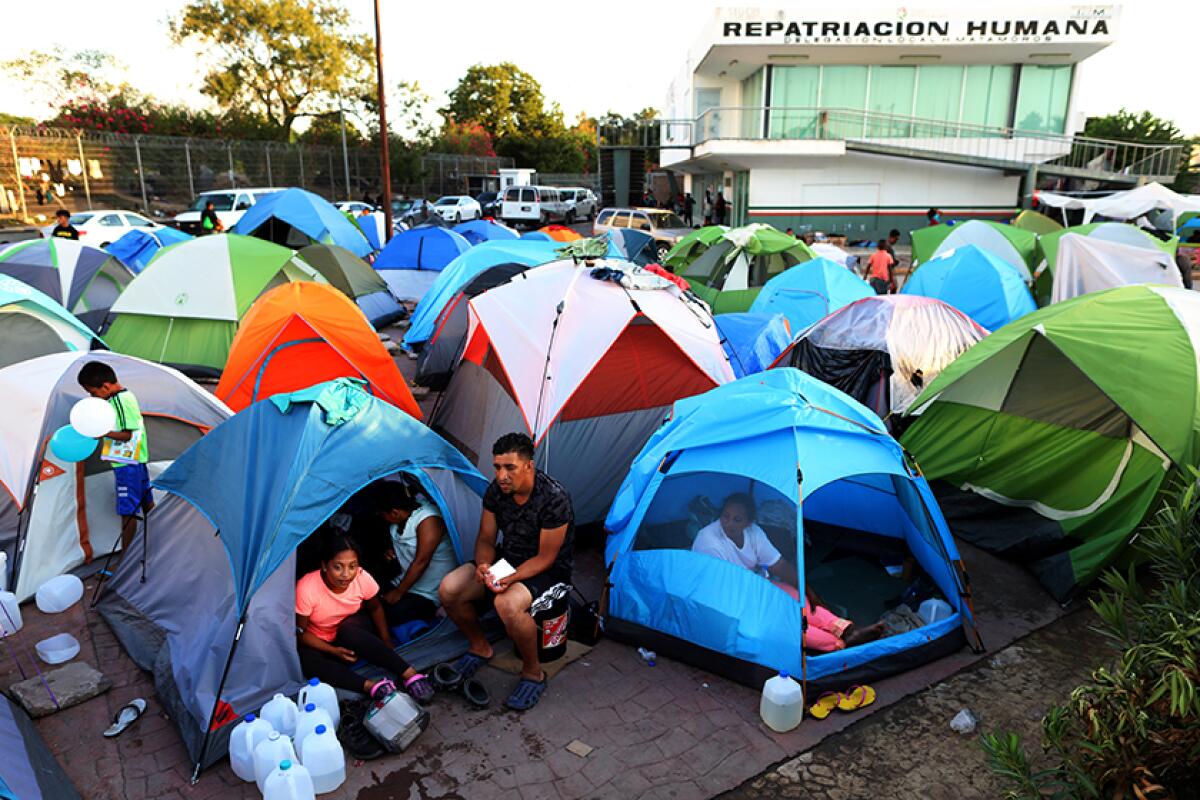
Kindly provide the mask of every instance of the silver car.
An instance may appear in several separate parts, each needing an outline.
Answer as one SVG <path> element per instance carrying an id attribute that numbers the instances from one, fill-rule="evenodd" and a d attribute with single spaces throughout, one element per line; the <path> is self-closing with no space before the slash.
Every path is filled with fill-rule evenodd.
<path id="1" fill-rule="evenodd" d="M 567 187 L 559 190 L 560 196 L 567 205 L 567 213 L 566 218 L 567 224 L 572 224 L 578 220 L 586 220 L 590 221 L 595 218 L 599 203 L 598 199 L 592 190 L 579 187 Z"/>
<path id="2" fill-rule="evenodd" d="M 593 225 L 593 235 L 599 235 L 611 229 L 629 228 L 642 231 L 652 236 L 655 240 L 656 258 L 660 263 L 676 242 L 691 232 L 682 219 L 671 211 L 651 208 L 606 208 L 599 213 Z"/>

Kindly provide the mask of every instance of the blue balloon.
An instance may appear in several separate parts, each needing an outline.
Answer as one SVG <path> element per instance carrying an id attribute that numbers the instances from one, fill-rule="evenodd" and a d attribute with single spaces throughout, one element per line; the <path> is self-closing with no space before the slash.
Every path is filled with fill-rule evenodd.
<path id="1" fill-rule="evenodd" d="M 65 462 L 79 462 L 89 457 L 95 451 L 99 440 L 82 435 L 70 425 L 65 425 L 57 430 L 50 439 L 50 448 L 56 457 Z"/>

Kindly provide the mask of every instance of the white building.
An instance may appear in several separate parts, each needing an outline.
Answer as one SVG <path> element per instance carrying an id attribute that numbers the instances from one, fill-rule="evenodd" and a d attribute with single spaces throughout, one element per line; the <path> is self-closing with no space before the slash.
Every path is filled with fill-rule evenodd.
<path id="1" fill-rule="evenodd" d="M 945 217 L 1005 219 L 1015 214 L 1039 177 L 1052 176 L 1133 181 L 1139 176 L 1160 178 L 1173 172 L 1161 147 L 1118 151 L 1109 143 L 1071 138 L 1085 122 L 1074 106 L 1075 91 L 1085 69 L 1080 63 L 1113 42 L 1118 33 L 1119 5 L 1010 7 L 980 10 L 968 3 L 954 8 L 889 7 L 876 13 L 812 4 L 797 7 L 720 9 L 712 16 L 669 89 L 660 130 L 662 166 L 682 175 L 684 186 L 701 204 L 705 189 L 723 192 L 733 211 L 727 222 L 763 221 L 798 231 L 817 229 L 867 237 L 926 224 L 926 210 L 936 206 Z"/>

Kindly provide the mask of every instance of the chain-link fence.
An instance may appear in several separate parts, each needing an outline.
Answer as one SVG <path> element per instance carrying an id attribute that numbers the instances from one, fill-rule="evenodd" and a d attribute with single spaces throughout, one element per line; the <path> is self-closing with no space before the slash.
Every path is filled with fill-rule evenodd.
<path id="1" fill-rule="evenodd" d="M 51 215 L 57 207 L 79 210 L 105 208 L 139 209 L 147 213 L 173 214 L 190 205 L 198 193 L 214 189 L 300 186 L 330 200 L 360 199 L 366 192 L 377 197 L 382 186 L 379 151 L 368 148 L 237 140 L 222 140 L 83 132 L 54 128 L 0 127 L 0 215 L 28 219 Z M 444 194 L 479 194 L 498 182 L 498 169 L 513 166 L 509 158 L 422 154 L 418 167 L 406 176 L 393 168 L 393 192 L 432 198 Z"/>

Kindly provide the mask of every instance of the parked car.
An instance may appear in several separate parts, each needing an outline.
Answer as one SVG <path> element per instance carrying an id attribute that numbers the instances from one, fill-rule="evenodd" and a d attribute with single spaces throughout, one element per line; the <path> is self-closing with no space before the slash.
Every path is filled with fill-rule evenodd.
<path id="1" fill-rule="evenodd" d="M 557 188 L 541 186 L 511 186 L 506 189 L 503 198 L 501 213 L 502 221 L 514 228 L 522 226 L 539 227 L 548 224 L 566 221 L 567 208 Z"/>
<path id="2" fill-rule="evenodd" d="M 240 219 L 243 215 L 256 201 L 265 195 L 282 190 L 280 188 L 268 187 L 266 188 L 248 188 L 213 190 L 200 193 L 188 209 L 174 217 L 175 226 L 187 233 L 195 235 L 203 233 L 200 220 L 202 212 L 209 201 L 213 202 L 215 211 L 225 230 L 229 231 Z"/>
<path id="3" fill-rule="evenodd" d="M 440 198 L 433 203 L 433 210 L 445 220 L 456 224 L 461 222 L 481 218 L 482 213 L 480 204 L 474 199 L 468 196 L 445 196 Z"/>
<path id="4" fill-rule="evenodd" d="M 336 209 L 344 213 L 348 213 L 354 216 L 358 216 L 363 212 L 373 212 L 377 209 L 375 205 L 359 201 L 343 201 L 335 204 Z"/>
<path id="5" fill-rule="evenodd" d="M 572 224 L 577 220 L 585 219 L 589 221 L 594 219 L 598 206 L 598 199 L 592 190 L 580 187 L 567 187 L 559 190 L 560 195 L 567 205 L 566 218 L 568 224 Z"/>
<path id="6" fill-rule="evenodd" d="M 502 202 L 500 194 L 496 192 L 484 192 L 476 198 L 481 207 L 482 216 L 486 218 L 499 219 L 500 215 Z"/>
<path id="7" fill-rule="evenodd" d="M 98 247 L 104 247 L 132 230 L 139 229 L 147 230 L 164 227 L 138 213 L 126 211 L 104 209 L 73 213 L 70 217 L 70 224 L 79 230 L 80 242 Z M 56 225 L 47 225 L 40 229 L 43 237 L 49 237 Z"/>
<path id="8" fill-rule="evenodd" d="M 674 244 L 691 232 L 682 219 L 672 212 L 666 210 L 650 208 L 606 208 L 599 213 L 593 226 L 593 235 L 598 235 L 614 228 L 630 228 L 643 231 L 649 234 L 655 239 L 656 256 L 660 263 Z"/>
<path id="9" fill-rule="evenodd" d="M 394 224 L 403 224 L 410 228 L 426 222 L 434 215 L 431 204 L 426 200 L 418 198 L 392 199 L 392 215 Z"/>

